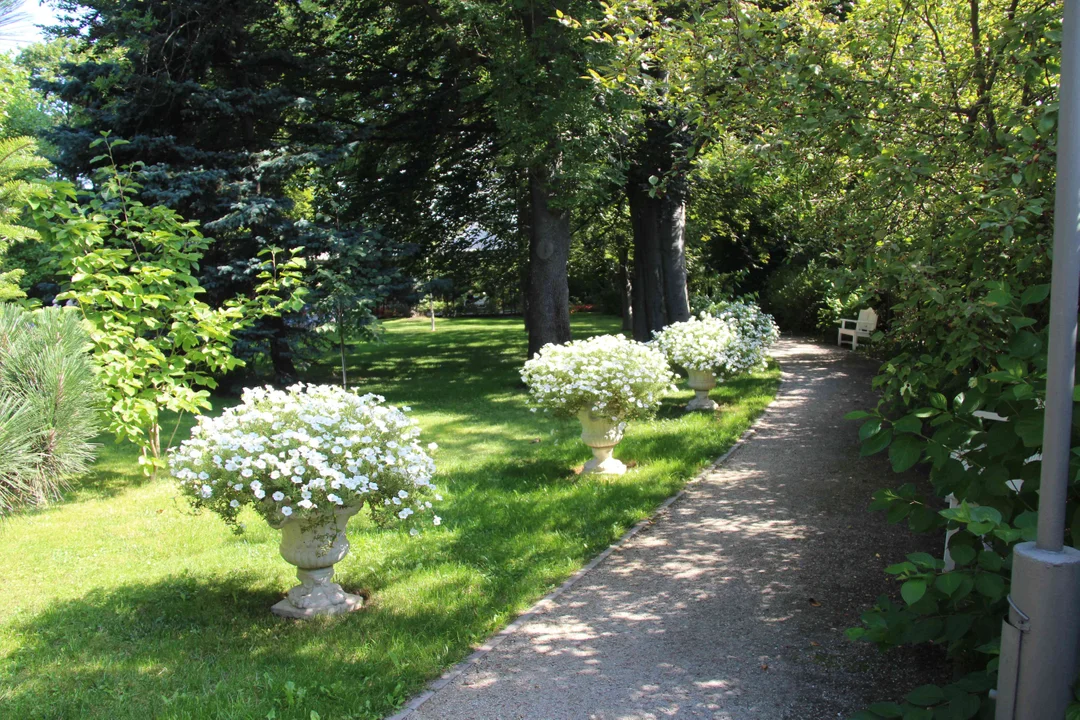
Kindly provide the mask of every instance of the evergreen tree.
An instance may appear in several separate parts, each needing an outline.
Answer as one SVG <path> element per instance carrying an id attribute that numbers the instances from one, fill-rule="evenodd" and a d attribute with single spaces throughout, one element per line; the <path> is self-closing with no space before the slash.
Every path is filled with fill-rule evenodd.
<path id="1" fill-rule="evenodd" d="M 329 78 L 323 59 L 309 44 L 322 22 L 312 5 L 259 0 L 238 3 L 192 0 L 165 3 L 136 0 L 64 0 L 59 6 L 70 14 L 60 32 L 85 46 L 84 60 L 64 66 L 64 76 L 41 87 L 79 109 L 77 118 L 51 133 L 58 169 L 72 179 L 89 177 L 97 159 L 89 144 L 104 130 L 130 142 L 117 150 L 118 163 L 144 162 L 142 199 L 149 204 L 164 204 L 200 224 L 216 240 L 205 258 L 202 281 L 215 304 L 252 292 L 259 251 L 268 247 L 305 248 L 309 258 L 325 252 L 339 234 L 356 229 L 321 221 L 305 194 L 311 172 L 340 160 L 349 132 L 327 118 L 319 86 Z M 278 377 L 295 376 L 294 354 L 305 324 L 287 316 L 265 319 L 245 334 L 238 349 L 249 355 L 267 349 Z"/>

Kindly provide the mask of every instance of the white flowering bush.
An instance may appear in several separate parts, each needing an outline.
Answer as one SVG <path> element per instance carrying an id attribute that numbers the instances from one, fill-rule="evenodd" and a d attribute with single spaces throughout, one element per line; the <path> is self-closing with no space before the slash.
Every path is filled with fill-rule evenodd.
<path id="1" fill-rule="evenodd" d="M 520 374 L 530 390 L 533 409 L 541 408 L 562 416 L 573 416 L 583 409 L 619 421 L 648 416 L 655 412 L 664 394 L 673 388 L 674 377 L 662 352 L 619 335 L 604 335 L 562 344 L 548 344 L 533 358 L 526 362 Z"/>
<path id="2" fill-rule="evenodd" d="M 655 333 L 651 344 L 661 351 L 673 364 L 691 370 L 721 373 L 734 359 L 730 355 L 736 352 L 737 336 L 732 325 L 725 321 L 715 317 L 704 315 L 700 318 L 692 317 L 687 321 L 672 324 Z"/>
<path id="3" fill-rule="evenodd" d="M 724 322 L 735 333 L 735 340 L 725 355 L 724 363 L 717 368 L 717 377 L 725 378 L 766 367 L 769 349 L 779 338 L 779 328 L 771 315 L 764 313 L 756 303 L 744 300 L 732 300 L 712 303 L 705 307 L 699 315 L 700 318 L 713 317 Z"/>
<path id="4" fill-rule="evenodd" d="M 357 507 L 366 503 L 377 521 L 404 520 L 433 510 L 431 500 L 440 500 L 431 481 L 435 468 L 430 454 L 419 445 L 417 423 L 406 414 L 407 409 L 386 405 L 383 397 L 371 394 L 361 396 L 336 386 L 296 384 L 283 391 L 268 387 L 245 389 L 239 406 L 227 409 L 218 417 L 200 417 L 190 437 L 170 454 L 169 465 L 182 490 L 196 508 L 210 509 L 232 525 L 243 506 L 251 506 L 274 527 L 290 518 L 314 522 L 342 507 Z"/>

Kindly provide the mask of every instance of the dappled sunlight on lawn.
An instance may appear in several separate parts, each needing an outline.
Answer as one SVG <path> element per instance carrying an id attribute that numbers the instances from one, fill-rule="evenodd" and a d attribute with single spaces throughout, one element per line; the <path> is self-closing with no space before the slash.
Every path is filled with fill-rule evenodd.
<path id="1" fill-rule="evenodd" d="M 728 446 L 767 403 L 776 382 L 769 375 L 739 381 L 714 393 L 726 409 L 718 418 L 683 414 L 681 407 L 692 394 L 684 389 L 665 401 L 660 421 L 632 423 L 615 455 L 637 466 L 622 477 L 607 479 L 573 474 L 591 453 L 578 439 L 579 424 L 528 411 L 519 375 L 526 339 L 518 319 L 441 321 L 433 334 L 424 321 L 388 321 L 385 343 L 351 347 L 348 364 L 360 390 L 384 393 L 392 403 L 411 406 L 426 442 L 435 441 L 443 525 L 411 539 L 402 528 L 378 529 L 363 511 L 349 525 L 350 554 L 337 566 L 335 580 L 368 598 L 364 611 L 307 623 L 272 618 L 268 610 L 295 581 L 294 570 L 278 554 L 279 535 L 248 509 L 240 515 L 244 530 L 235 534 L 213 515 L 193 513 L 166 477 L 141 477 L 132 446 L 103 438 L 101 459 L 93 474 L 73 489 L 65 503 L 10 519 L 0 526 L 0 586 L 13 601 L 0 612 L 0 700 L 18 716 L 105 718 L 265 716 L 276 707 L 280 716 L 380 718 L 643 517 Z M 617 329 L 617 318 L 574 316 L 578 335 Z M 332 356 L 313 378 L 333 381 Z M 177 437 L 186 436 L 192 419 L 183 418 Z M 236 398 L 216 398 L 217 409 Z"/>

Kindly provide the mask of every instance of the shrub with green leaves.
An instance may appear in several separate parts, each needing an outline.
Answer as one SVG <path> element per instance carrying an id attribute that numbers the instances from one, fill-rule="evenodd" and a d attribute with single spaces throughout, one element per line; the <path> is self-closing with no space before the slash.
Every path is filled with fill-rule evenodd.
<path id="1" fill-rule="evenodd" d="M 20 506 L 43 504 L 56 497 L 65 483 L 86 471 L 94 456 L 91 440 L 99 430 L 99 387 L 88 351 L 89 338 L 77 311 L 57 308 L 29 311 L 14 305 L 0 303 L 0 515 Z"/>
<path id="2" fill-rule="evenodd" d="M 233 354 L 234 333 L 262 317 L 302 307 L 299 267 L 303 265 L 301 257 L 284 257 L 276 248 L 265 249 L 254 296 L 212 307 L 202 299 L 204 290 L 196 277 L 200 262 L 211 241 L 200 233 L 195 222 L 187 221 L 166 206 L 146 206 L 138 200 L 140 167 L 118 168 L 111 160 L 112 147 L 124 141 L 103 141 L 107 153 L 100 158 L 111 161 L 95 176 L 96 191 L 88 195 L 69 183 L 55 183 L 53 197 L 30 201 L 41 237 L 53 249 L 56 274 L 71 278 L 57 300 L 75 304 L 90 324 L 95 359 L 108 401 L 109 429 L 122 439 L 129 439 L 142 447 L 141 463 L 148 475 L 164 465 L 160 418 L 161 411 L 197 413 L 209 407 L 209 389 L 216 387 L 215 373 L 224 373 L 244 363 Z"/>
<path id="3" fill-rule="evenodd" d="M 1035 539 L 1046 386 L 1046 325 L 1035 319 L 1041 317 L 1049 286 L 1036 284 L 1015 295 L 1004 283 L 985 295 L 979 310 L 1011 339 L 969 376 L 954 368 L 952 383 L 937 381 L 943 392 L 926 390 L 908 395 L 897 380 L 905 376 L 909 383 L 926 383 L 901 356 L 890 359 L 874 382 L 888 390 L 881 405 L 873 411 L 850 413 L 848 418 L 861 420 L 862 453 L 868 455 L 886 451 L 894 470 L 902 472 L 922 463 L 928 470 L 933 494 L 924 494 L 913 484 L 878 491 L 870 508 L 885 512 L 890 523 L 907 522 L 911 530 L 941 536 L 952 529 L 947 549 L 954 568 L 943 559 L 919 552 L 885 570 L 900 582 L 900 601 L 884 597 L 862 615 L 862 626 L 849 630 L 849 636 L 884 646 L 932 642 L 944 648 L 968 674 L 944 687 L 926 686 L 897 706 L 905 713 L 915 708 L 953 705 L 976 712 L 996 678 L 1001 620 L 1007 611 L 1013 545 Z M 1080 539 L 1080 427 L 1073 426 L 1067 512 L 1072 521 L 1065 541 L 1075 546 Z M 956 499 L 956 507 L 942 508 L 947 495 Z M 861 718 L 892 717 L 867 711 Z M 882 712 L 892 703 L 877 706 Z"/>
<path id="4" fill-rule="evenodd" d="M 34 230 L 25 226 L 21 222 L 28 199 L 36 194 L 42 186 L 34 180 L 48 167 L 49 163 L 39 155 L 36 141 L 28 137 L 0 138 L 0 301 L 6 301 L 26 296 L 19 284 L 27 269 L 12 264 L 6 256 L 9 249 L 20 241 L 37 239 Z"/>

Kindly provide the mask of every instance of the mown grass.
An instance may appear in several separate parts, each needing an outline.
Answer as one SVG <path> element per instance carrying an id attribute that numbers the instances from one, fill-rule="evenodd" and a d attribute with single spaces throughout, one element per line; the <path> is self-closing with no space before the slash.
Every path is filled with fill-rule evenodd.
<path id="1" fill-rule="evenodd" d="M 62 504 L 7 520 L 0 527 L 0 718 L 265 718 L 334 720 L 383 717 L 621 534 L 733 443 L 771 399 L 777 385 L 777 369 L 726 384 L 712 393 L 723 409 L 718 417 L 682 414 L 689 390 L 669 397 L 655 422 L 633 423 L 615 455 L 638 466 L 616 480 L 572 474 L 591 454 L 578 440 L 579 427 L 528 412 L 518 374 L 526 340 L 518 319 L 442 321 L 432 334 L 424 321 L 390 321 L 385 344 L 358 348 L 350 357 L 350 379 L 363 389 L 382 393 L 393 403 L 411 406 L 424 429 L 423 442 L 436 441 L 444 525 L 413 539 L 400 530 L 376 530 L 359 517 L 350 525 L 351 554 L 337 566 L 339 583 L 371 596 L 367 608 L 347 616 L 306 622 L 277 619 L 268 610 L 294 582 L 293 571 L 277 554 L 277 534 L 251 514 L 243 534 L 234 534 L 212 515 L 192 515 L 167 478 L 141 479 L 131 446 L 106 445 L 94 473 Z M 575 336 L 617 331 L 617 319 L 576 315 Z M 334 370 L 328 365 L 313 374 L 329 380 Z"/>

